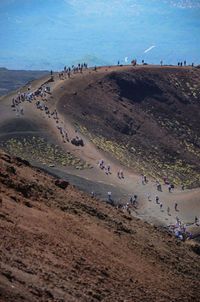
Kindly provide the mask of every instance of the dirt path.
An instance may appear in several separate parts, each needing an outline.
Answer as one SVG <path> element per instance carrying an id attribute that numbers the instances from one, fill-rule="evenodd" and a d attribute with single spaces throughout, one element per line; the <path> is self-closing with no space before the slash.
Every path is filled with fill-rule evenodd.
<path id="1" fill-rule="evenodd" d="M 63 148 L 72 152 L 82 159 L 92 164 L 93 168 L 80 171 L 77 171 L 68 167 L 64 168 L 48 169 L 63 176 L 67 173 L 69 178 L 70 173 L 74 177 L 78 177 L 74 182 L 80 184 L 82 179 L 82 184 L 81 188 L 87 191 L 92 189 L 92 183 L 97 185 L 93 185 L 94 190 L 103 199 L 107 199 L 107 190 L 111 190 L 113 199 L 116 201 L 125 203 L 129 201 L 130 196 L 137 195 L 138 207 L 133 213 L 143 219 L 160 224 L 167 225 L 176 223 L 176 217 L 180 218 L 183 222 L 189 225 L 194 222 L 194 216 L 200 216 L 200 189 L 183 191 L 177 188 L 169 194 L 167 185 L 162 185 L 162 192 L 157 191 L 155 180 L 149 178 L 147 184 L 142 184 L 141 175 L 137 175 L 133 170 L 125 168 L 118 162 L 105 153 L 96 148 L 87 138 L 79 134 L 79 137 L 83 138 L 84 143 L 84 147 L 77 147 L 68 142 L 64 143 L 57 127 L 62 126 L 67 132 L 70 139 L 75 136 L 75 128 L 72 122 L 60 112 L 58 122 L 52 117 L 48 117 L 44 111 L 37 109 L 34 102 L 31 103 L 27 102 L 23 103 L 25 115 L 16 117 L 16 113 L 10 108 L 12 96 L 16 96 L 16 91 L 0 99 L 1 121 L 1 126 L 6 122 L 8 126 L 10 122 L 20 119 L 24 121 L 28 121 L 32 124 L 36 125 L 41 134 L 45 134 L 48 139 L 58 141 Z M 47 103 L 52 113 L 56 105 L 63 92 L 63 86 L 72 81 L 80 80 L 86 74 L 92 73 L 97 74 L 91 68 L 82 74 L 73 74 L 71 79 L 59 80 L 57 73 L 54 76 L 55 81 L 48 84 L 51 88 L 51 94 L 47 95 Z M 105 164 L 110 163 L 112 173 L 108 175 L 97 166 L 100 159 L 103 159 Z M 41 79 L 33 81 L 31 85 L 31 92 L 36 89 L 49 79 L 49 75 Z M 118 66 L 112 68 L 104 67 L 98 69 L 98 73 L 109 71 L 119 70 Z M 117 176 L 117 171 L 124 168 L 124 178 L 120 180 Z M 27 92 L 28 84 L 17 91 Z M 159 204 L 156 204 L 155 199 L 156 194 L 159 196 Z M 178 210 L 175 212 L 175 203 L 178 203 Z M 148 192 L 151 196 L 149 201 L 147 197 Z M 162 208 L 159 207 L 162 202 Z M 166 211 L 169 207 L 169 213 Z M 19 134 L 23 134 L 22 130 Z"/>

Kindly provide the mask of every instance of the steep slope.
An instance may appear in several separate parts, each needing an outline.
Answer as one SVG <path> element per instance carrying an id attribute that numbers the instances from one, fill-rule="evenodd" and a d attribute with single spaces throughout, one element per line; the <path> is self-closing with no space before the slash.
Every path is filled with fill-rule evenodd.
<path id="1" fill-rule="evenodd" d="M 174 239 L 169 232 L 159 230 L 151 225 L 129 216 L 128 214 L 82 192 L 66 182 L 55 178 L 37 169 L 31 167 L 29 163 L 18 158 L 12 158 L 4 152 L 0 152 L 0 196 L 1 200 L 0 211 L 1 246 L 0 253 L 0 301 L 14 302 L 23 301 L 162 301 L 197 301 L 200 294 L 200 268 L 199 255 L 195 252 L 195 247 Z"/>
<path id="2" fill-rule="evenodd" d="M 133 67 L 101 68 L 86 75 L 78 81 L 71 81 L 66 84 L 58 105 L 61 113 L 75 122 L 80 131 L 91 139 L 99 148 L 108 152 L 127 166 L 136 168 L 139 172 L 148 174 L 154 177 L 162 178 L 165 174 L 170 181 L 178 185 L 184 182 L 188 188 L 200 185 L 200 177 L 199 151 L 200 143 L 200 91 L 199 87 L 200 81 L 200 72 L 198 68 L 158 67 L 150 67 Z"/>

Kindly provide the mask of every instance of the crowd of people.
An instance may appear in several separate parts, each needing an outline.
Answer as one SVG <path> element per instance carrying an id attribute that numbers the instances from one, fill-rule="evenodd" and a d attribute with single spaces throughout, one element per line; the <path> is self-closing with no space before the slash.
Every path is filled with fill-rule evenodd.
<path id="1" fill-rule="evenodd" d="M 176 224 L 174 226 L 168 225 L 168 230 L 174 231 L 173 232 L 176 238 L 183 240 L 186 240 L 188 238 L 192 238 L 192 233 L 187 233 L 187 228 L 186 224 L 182 223 L 180 219 L 177 216 L 176 219 Z"/>
<path id="2" fill-rule="evenodd" d="M 34 104 L 38 110 L 43 111 L 48 118 L 49 119 L 54 118 L 56 126 L 64 143 L 70 142 L 74 145 L 79 146 L 84 146 L 83 140 L 78 134 L 76 129 L 73 135 L 70 140 L 68 130 L 64 128 L 59 116 L 58 117 L 58 112 L 56 108 L 50 109 L 52 106 L 48 99 L 48 95 L 51 95 L 51 88 L 48 84 L 52 81 L 53 77 L 53 71 L 51 71 L 51 80 L 41 86 L 37 89 L 33 91 L 30 85 L 27 90 L 27 91 L 22 93 L 18 92 L 16 97 L 12 97 L 11 106 L 16 113 L 17 118 L 18 117 L 25 114 L 24 109 L 24 103 L 26 102 L 31 103 L 35 103 Z M 64 66 L 64 70 L 57 74 L 60 80 L 66 78 L 67 73 L 69 78 L 71 70 L 75 73 L 80 72 L 84 69 L 87 69 L 87 63 L 84 63 L 77 66 L 68 67 Z"/>
<path id="3" fill-rule="evenodd" d="M 82 73 L 84 69 L 87 69 L 88 68 L 88 64 L 84 62 L 85 63 L 80 64 L 79 62 L 78 66 L 73 65 L 68 67 L 64 66 L 64 69 L 60 72 L 59 73 L 59 79 L 62 80 L 66 79 L 67 77 L 69 78 L 71 77 L 71 73 L 75 74 L 78 73 Z"/>
<path id="4" fill-rule="evenodd" d="M 105 173 L 106 175 L 113 174 L 111 172 L 111 168 L 110 164 L 105 165 L 103 160 L 100 160 L 98 164 L 100 169 L 101 169 L 106 172 Z"/>
<path id="5" fill-rule="evenodd" d="M 115 206 L 116 209 L 121 209 L 131 215 L 133 209 L 134 212 L 136 208 L 137 210 L 137 195 L 135 194 L 132 195 L 127 202 L 117 203 L 111 198 L 112 194 L 111 190 L 107 194 L 109 203 Z M 186 240 L 188 238 L 192 238 L 192 234 L 187 232 L 187 227 L 185 223 L 181 222 L 181 220 L 176 215 L 176 222 L 174 225 L 170 225 L 169 224 L 168 229 L 172 231 L 177 239 L 178 238 L 182 240 Z M 157 179 L 155 181 L 155 185 L 157 189 L 157 191 L 162 192 L 162 185 L 164 185 L 167 189 L 170 194 L 173 193 L 174 187 L 175 189 L 174 184 L 169 184 L 167 177 L 163 177 L 163 184 Z M 98 163 L 99 168 L 106 173 L 106 175 L 112 174 L 111 173 L 111 169 L 110 164 L 105 165 L 104 161 L 102 158 Z M 174 208 L 175 213 L 179 212 L 178 202 L 174 202 L 173 204 L 173 208 L 169 206 L 166 207 L 166 212 L 168 216 L 172 216 L 172 211 Z M 161 200 L 157 193 L 155 196 L 155 204 L 159 206 L 161 212 L 164 212 L 164 208 Z M 141 180 L 142 185 L 148 184 L 148 180 L 146 175 L 142 175 Z M 120 179 L 124 178 L 124 174 L 123 169 L 117 171 L 117 177 Z M 151 197 L 151 193 L 147 193 L 147 200 L 151 202 L 152 201 Z M 200 218 L 195 217 L 195 219 L 194 223 L 199 224 L 200 224 Z M 184 184 L 182 184 L 180 189 L 184 190 L 185 188 Z M 91 196 L 95 197 L 95 193 L 93 191 Z"/>
<path id="6" fill-rule="evenodd" d="M 183 67 L 181 66 L 187 66 L 187 63 L 185 59 L 183 62 L 181 61 L 180 60 L 177 64 L 177 66 Z M 137 61 L 138 60 L 135 59 L 131 60 L 132 67 L 133 66 L 134 66 L 138 65 Z M 141 64 L 144 65 L 148 65 L 148 63 L 146 63 L 144 59 L 142 59 Z M 118 66 L 122 66 L 124 65 L 119 63 L 121 62 L 118 60 L 117 64 Z M 161 58 L 160 62 L 160 66 L 163 66 L 163 61 Z M 190 66 L 194 67 L 194 62 L 192 62 Z M 127 63 L 127 58 L 125 58 L 125 63 Z"/>

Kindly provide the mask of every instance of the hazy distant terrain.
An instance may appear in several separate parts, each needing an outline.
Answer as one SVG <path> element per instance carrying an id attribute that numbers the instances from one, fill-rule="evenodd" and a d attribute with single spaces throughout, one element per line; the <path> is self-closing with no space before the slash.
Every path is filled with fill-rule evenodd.
<path id="1" fill-rule="evenodd" d="M 0 68 L 0 96 L 4 95 L 10 92 L 19 88 L 29 82 L 33 80 L 43 76 L 49 73 L 48 71 L 31 71 L 25 70 L 27 71 L 21 70 L 9 70 L 5 68 Z"/>

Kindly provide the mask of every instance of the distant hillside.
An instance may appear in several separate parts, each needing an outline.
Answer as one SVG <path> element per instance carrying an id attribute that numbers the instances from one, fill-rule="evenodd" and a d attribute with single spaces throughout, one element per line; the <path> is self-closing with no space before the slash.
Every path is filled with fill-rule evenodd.
<path id="1" fill-rule="evenodd" d="M 49 73 L 49 71 L 39 71 L 19 70 L 9 70 L 5 68 L 0 68 L 0 96 L 4 95 L 19 88 L 29 82 L 33 80 L 43 76 Z"/>

